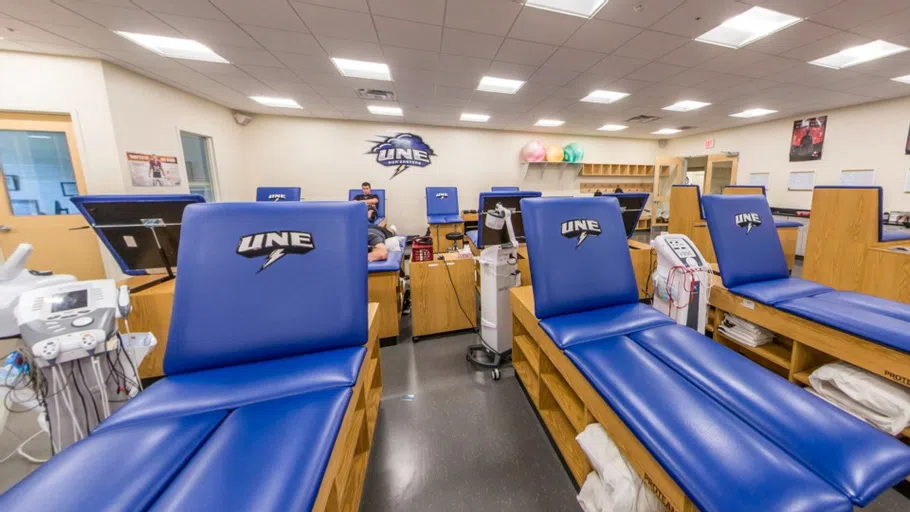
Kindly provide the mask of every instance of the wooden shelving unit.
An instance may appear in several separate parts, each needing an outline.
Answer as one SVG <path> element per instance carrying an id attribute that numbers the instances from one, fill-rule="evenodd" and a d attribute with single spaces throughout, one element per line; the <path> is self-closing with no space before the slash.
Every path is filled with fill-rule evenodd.
<path id="1" fill-rule="evenodd" d="M 624 192 L 632 192 L 651 193 L 651 187 L 650 183 L 644 182 L 601 182 L 597 183 L 585 182 L 580 184 L 579 188 L 581 193 L 593 193 L 598 190 L 604 193 L 612 193 L 615 188 L 618 187 L 622 188 Z"/>
<path id="2" fill-rule="evenodd" d="M 579 176 L 590 177 L 643 177 L 641 178 L 653 177 L 654 173 L 654 165 L 629 164 L 583 163 Z"/>

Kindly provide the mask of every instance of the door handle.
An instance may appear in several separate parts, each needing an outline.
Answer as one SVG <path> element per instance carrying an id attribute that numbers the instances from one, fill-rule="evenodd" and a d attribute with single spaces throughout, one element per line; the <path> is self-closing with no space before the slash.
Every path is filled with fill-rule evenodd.
<path id="1" fill-rule="evenodd" d="M 4 225 L 0 225 L 0 233 L 7 233 L 11 231 L 12 229 L 8 226 Z"/>

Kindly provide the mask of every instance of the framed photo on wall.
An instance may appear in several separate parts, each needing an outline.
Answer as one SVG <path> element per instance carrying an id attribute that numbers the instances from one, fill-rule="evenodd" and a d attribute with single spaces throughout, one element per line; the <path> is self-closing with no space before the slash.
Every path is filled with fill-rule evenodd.
<path id="1" fill-rule="evenodd" d="M 61 187 L 63 196 L 68 197 L 78 196 L 78 191 L 77 186 L 75 182 L 60 182 Z"/>
<path id="2" fill-rule="evenodd" d="M 790 153 L 789 161 L 807 161 L 820 160 L 822 157 L 822 153 L 825 136 L 827 116 L 819 116 L 821 117 L 808 118 L 795 121 L 791 138 Z"/>
<path id="3" fill-rule="evenodd" d="M 5 175 L 5 182 L 7 191 L 11 192 L 20 190 L 20 183 L 19 176 L 15 175 Z"/>

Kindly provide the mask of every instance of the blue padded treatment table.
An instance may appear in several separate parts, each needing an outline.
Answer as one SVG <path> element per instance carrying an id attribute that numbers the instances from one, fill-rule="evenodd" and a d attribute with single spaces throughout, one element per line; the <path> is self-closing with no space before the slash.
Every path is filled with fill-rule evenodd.
<path id="1" fill-rule="evenodd" d="M 324 469 L 331 453 L 351 394 L 351 389 L 341 388 L 243 406 L 231 414 L 155 503 L 151 510 L 221 511 L 240 510 L 263 512 L 305 511 L 311 509 L 323 477 Z"/>
<path id="2" fill-rule="evenodd" d="M 480 247 L 478 246 L 479 240 L 479 230 L 470 230 L 465 233 L 465 235 L 471 242 L 475 247 Z"/>
<path id="3" fill-rule="evenodd" d="M 95 510 L 134 511 L 145 510 L 171 481 L 226 416 L 226 412 L 220 411 L 178 418 L 159 419 L 96 433 L 71 446 L 41 466 L 25 479 L 0 496 L 0 510 L 9 511 L 24 510 L 47 511 L 88 511 Z"/>
<path id="4" fill-rule="evenodd" d="M 372 189 L 372 193 L 378 196 L 379 202 L 377 205 L 377 218 L 369 223 L 373 224 L 378 224 L 386 219 L 386 194 L 384 189 Z M 362 189 L 349 189 L 348 201 L 352 201 L 354 197 L 362 193 Z"/>
<path id="5" fill-rule="evenodd" d="M 806 468 L 629 338 L 616 337 L 579 344 L 567 349 L 565 353 L 608 404 L 702 512 L 767 512 L 771 511 L 808 512 L 853 511 L 853 506 L 845 496 Z"/>
<path id="6" fill-rule="evenodd" d="M 352 347 L 336 350 L 228 367 L 170 376 L 155 383 L 135 399 L 128 402 L 97 428 L 96 432 L 127 424 L 163 417 L 174 417 L 216 410 L 231 410 L 249 404 L 328 389 L 354 386 L 366 352 L 365 347 Z"/>
<path id="7" fill-rule="evenodd" d="M 614 336 L 626 335 L 643 330 L 661 326 L 674 324 L 673 320 L 649 306 L 637 303 L 614 306 L 576 313 L 556 316 L 542 320 L 538 323 L 544 331 L 561 350 L 576 344 Z"/>
<path id="8" fill-rule="evenodd" d="M 629 337 L 788 453 L 845 494 L 858 505 L 864 506 L 885 490 L 901 481 L 910 471 L 910 453 L 900 441 L 843 412 L 834 406 L 723 346 L 692 330 L 679 325 L 672 325 L 634 333 Z"/>
<path id="9" fill-rule="evenodd" d="M 496 192 L 510 192 L 519 191 L 520 189 L 519 187 L 515 186 L 502 186 L 498 187 L 494 186 L 495 187 L 491 187 L 491 191 Z"/>
<path id="10" fill-rule="evenodd" d="M 458 195 L 457 188 L 453 187 L 426 187 L 426 211 L 429 224 L 464 223 L 463 219 L 460 215 L 458 207 Z"/>
<path id="11" fill-rule="evenodd" d="M 371 273 L 381 272 L 398 271 L 400 270 L 404 251 L 388 251 L 388 259 L 381 261 L 368 262 L 368 272 Z"/>
<path id="12" fill-rule="evenodd" d="M 284 201 L 301 201 L 301 187 L 258 187 L 256 194 L 256 201 L 260 202 L 267 201 L 275 202 Z"/>
<path id="13" fill-rule="evenodd" d="M 815 296 L 832 292 L 832 288 L 810 281 L 797 278 L 780 278 L 764 281 L 752 282 L 736 286 L 729 290 L 744 297 L 752 299 L 764 304 L 773 305 L 792 299 Z"/>

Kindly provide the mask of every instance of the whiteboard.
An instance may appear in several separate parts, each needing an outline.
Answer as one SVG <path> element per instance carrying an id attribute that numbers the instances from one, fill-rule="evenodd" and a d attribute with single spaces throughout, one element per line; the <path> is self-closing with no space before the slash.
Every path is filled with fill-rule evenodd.
<path id="1" fill-rule="evenodd" d="M 840 178 L 840 184 L 846 186 L 869 186 L 874 185 L 875 177 L 875 170 L 842 170 Z"/>
<path id="2" fill-rule="evenodd" d="M 770 174 L 768 173 L 750 173 L 748 185 L 759 186 L 763 186 L 767 187 L 769 182 Z"/>
<path id="3" fill-rule="evenodd" d="M 815 171 L 795 171 L 789 173 L 788 190 L 802 191 L 807 190 L 812 190 L 815 182 Z"/>

